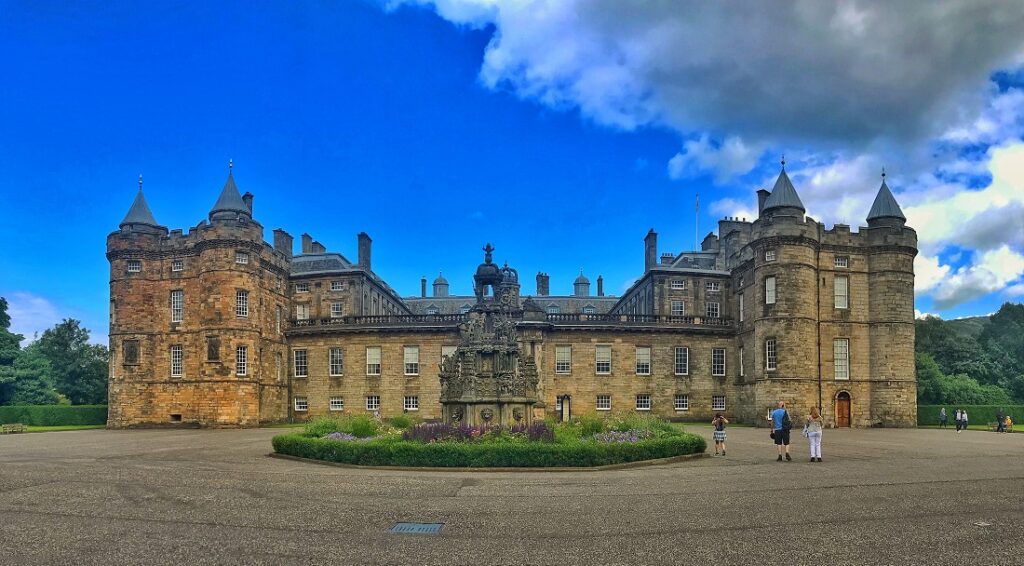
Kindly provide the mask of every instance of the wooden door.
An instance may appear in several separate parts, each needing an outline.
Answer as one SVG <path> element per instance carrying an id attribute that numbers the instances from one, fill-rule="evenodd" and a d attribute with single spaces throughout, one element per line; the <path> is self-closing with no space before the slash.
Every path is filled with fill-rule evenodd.
<path id="1" fill-rule="evenodd" d="M 836 427 L 851 427 L 851 400 L 849 394 L 844 391 L 837 396 L 836 403 Z"/>

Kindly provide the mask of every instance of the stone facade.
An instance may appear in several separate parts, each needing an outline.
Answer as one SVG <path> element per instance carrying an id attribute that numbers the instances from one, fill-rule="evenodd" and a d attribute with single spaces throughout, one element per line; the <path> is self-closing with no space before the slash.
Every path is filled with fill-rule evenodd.
<path id="1" fill-rule="evenodd" d="M 841 224 L 829 229 L 807 216 L 784 170 L 771 193 L 762 190 L 758 219 L 724 219 L 698 250 L 657 256 L 657 234 L 650 230 L 644 241 L 645 272 L 622 297 L 604 296 L 599 277 L 598 295 L 589 296 L 589 282 L 581 273 L 571 295 L 550 296 L 548 275 L 537 274 L 538 296 L 519 307 L 517 274 L 514 320 L 522 354 L 535 361 L 539 380 L 534 416 L 569 418 L 585 413 L 641 412 L 679 420 L 708 420 L 720 410 L 739 422 L 764 424 L 764 414 L 779 400 L 785 400 L 798 420 L 813 406 L 820 406 L 827 423 L 836 426 L 914 426 L 916 422 L 916 380 L 914 372 L 913 277 L 916 238 L 884 183 L 866 225 L 856 232 Z M 359 234 L 355 264 L 303 234 L 301 254 L 292 255 L 292 237 L 276 229 L 273 247 L 263 241 L 263 229 L 252 217 L 252 195 L 240 196 L 231 176 L 208 219 L 184 234 L 157 225 L 140 193 L 120 229 L 108 237 L 111 284 L 110 426 L 247 426 L 347 412 L 370 412 L 386 417 L 408 412 L 429 420 L 442 418 L 440 368 L 460 342 L 460 331 L 480 297 L 448 295 L 448 281 L 439 275 L 430 298 L 423 278 L 421 297 L 400 297 L 370 269 L 370 236 Z M 247 349 L 245 375 L 239 375 L 239 346 Z M 238 293 L 247 293 L 249 309 L 241 316 Z M 177 315 L 172 293 L 180 291 L 181 312 Z"/>

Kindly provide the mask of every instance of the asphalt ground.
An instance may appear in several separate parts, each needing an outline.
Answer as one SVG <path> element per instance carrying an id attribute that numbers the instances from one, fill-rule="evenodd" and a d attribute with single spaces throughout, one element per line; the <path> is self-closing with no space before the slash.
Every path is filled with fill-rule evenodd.
<path id="1" fill-rule="evenodd" d="M 435 472 L 350 469 L 269 458 L 270 438 L 287 430 L 78 431 L 0 436 L 0 564 L 94 565 L 101 564 L 440 564 L 448 566 L 522 564 L 1024 564 L 1024 435 L 942 430 L 825 430 L 822 463 L 810 463 L 805 439 L 794 433 L 793 462 L 778 463 L 766 429 L 730 428 L 727 455 L 658 466 L 599 472 Z M 444 523 L 440 535 L 391 534 L 388 529 L 400 521 Z M 709 427 L 690 427 L 710 441 Z"/>

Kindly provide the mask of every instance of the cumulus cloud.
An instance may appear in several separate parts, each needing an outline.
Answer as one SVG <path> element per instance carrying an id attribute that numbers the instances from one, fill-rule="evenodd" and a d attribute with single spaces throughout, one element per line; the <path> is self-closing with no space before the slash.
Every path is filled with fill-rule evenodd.
<path id="1" fill-rule="evenodd" d="M 14 292 L 6 296 L 8 303 L 8 313 L 11 318 L 11 332 L 23 335 L 22 347 L 26 345 L 45 330 L 64 320 L 57 306 L 46 298 L 26 292 Z"/>
<path id="2" fill-rule="evenodd" d="M 782 3 L 746 2 L 741 5 L 710 2 L 651 1 L 640 5 L 616 0 L 525 0 L 505 2 L 490 0 L 390 0 L 388 7 L 410 4 L 432 6 L 440 16 L 462 26 L 494 25 L 494 36 L 487 47 L 480 76 L 487 87 L 508 89 L 520 96 L 558 108 L 574 107 L 596 122 L 629 129 L 648 124 L 664 125 L 684 133 L 711 132 L 718 137 L 737 136 L 745 140 L 798 141 L 845 144 L 882 138 L 917 139 L 939 135 L 950 122 L 974 119 L 986 101 L 985 82 L 990 71 L 1018 63 L 1024 54 L 1024 3 L 989 0 L 971 2 L 924 0 L 902 2 L 794 0 Z"/>
<path id="3" fill-rule="evenodd" d="M 744 219 L 751 221 L 757 217 L 757 204 L 753 201 L 743 201 L 731 198 L 726 198 L 712 202 L 709 208 L 712 213 L 724 217 L 734 217 Z"/>
<path id="4" fill-rule="evenodd" d="M 1002 289 L 1024 275 L 1024 255 L 1011 250 L 1007 245 L 997 249 L 984 252 L 973 265 L 961 267 L 936 285 L 933 295 L 935 307 L 941 310 L 951 308 L 976 298 Z"/>
<path id="5" fill-rule="evenodd" d="M 719 144 L 712 143 L 708 135 L 704 134 L 698 139 L 685 142 L 683 151 L 676 154 L 668 163 L 668 173 L 671 179 L 679 179 L 692 176 L 696 173 L 709 172 L 714 173 L 716 181 L 721 183 L 735 176 L 747 173 L 755 167 L 763 150 L 761 145 L 753 146 L 747 145 L 737 136 L 728 137 Z"/>

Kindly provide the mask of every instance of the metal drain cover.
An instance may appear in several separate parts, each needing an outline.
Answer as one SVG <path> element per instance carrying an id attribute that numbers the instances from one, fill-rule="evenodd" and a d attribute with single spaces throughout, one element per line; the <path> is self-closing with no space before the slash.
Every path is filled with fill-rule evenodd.
<path id="1" fill-rule="evenodd" d="M 389 531 L 390 533 L 403 534 L 422 534 L 435 535 L 439 534 L 443 524 L 441 523 L 427 523 L 405 522 L 398 522 Z"/>

